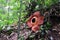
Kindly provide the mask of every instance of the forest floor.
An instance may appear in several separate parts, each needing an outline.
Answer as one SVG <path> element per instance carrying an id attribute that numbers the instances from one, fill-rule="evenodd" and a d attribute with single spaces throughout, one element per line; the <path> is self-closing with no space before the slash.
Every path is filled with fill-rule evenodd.
<path id="1" fill-rule="evenodd" d="M 44 40 L 60 40 L 60 16 L 59 17 L 56 17 L 56 18 L 54 17 L 52 18 L 51 22 L 53 25 L 52 25 L 51 30 L 48 30 L 47 33 L 44 35 L 45 37 L 44 37 Z M 12 33 L 10 35 L 7 34 L 8 33 L 3 31 L 3 33 L 2 32 L 0 32 L 0 40 L 17 40 L 17 36 L 18 36 L 17 32 L 12 31 Z M 25 40 L 32 40 L 32 39 L 27 39 L 30 34 L 31 34 L 32 31 L 28 29 L 24 29 L 20 31 L 20 36 L 23 36 Z M 24 24 L 21 25 L 21 28 L 25 27 Z M 37 38 L 35 37 L 34 40 L 40 40 Z M 34 35 L 38 35 L 38 37 L 41 37 L 39 36 L 40 33 Z M 57 7 L 58 8 L 58 11 L 60 9 L 60 5 L 59 5 L 59 8 Z M 59 13 L 60 11 L 58 12 L 59 14 L 60 15 L 60 13 Z M 56 21 L 56 20 L 58 20 Z M 55 18 L 55 19 L 54 19 Z M 23 39 L 23 38 L 22 38 Z M 41 40 L 41 39 L 40 39 Z"/>

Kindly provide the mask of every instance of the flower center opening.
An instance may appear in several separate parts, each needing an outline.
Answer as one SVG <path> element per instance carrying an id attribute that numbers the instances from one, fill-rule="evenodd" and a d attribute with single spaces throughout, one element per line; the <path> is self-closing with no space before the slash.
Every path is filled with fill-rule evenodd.
<path id="1" fill-rule="evenodd" d="M 36 19 L 34 17 L 32 20 L 32 23 L 35 23 Z"/>

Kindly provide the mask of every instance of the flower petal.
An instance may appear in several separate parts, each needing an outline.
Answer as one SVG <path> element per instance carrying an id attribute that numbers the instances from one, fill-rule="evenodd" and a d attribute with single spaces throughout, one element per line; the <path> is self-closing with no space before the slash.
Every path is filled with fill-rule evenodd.
<path id="1" fill-rule="evenodd" d="M 35 25 L 37 26 L 32 27 L 32 31 L 36 32 L 37 31 L 39 30 L 39 26 Z"/>

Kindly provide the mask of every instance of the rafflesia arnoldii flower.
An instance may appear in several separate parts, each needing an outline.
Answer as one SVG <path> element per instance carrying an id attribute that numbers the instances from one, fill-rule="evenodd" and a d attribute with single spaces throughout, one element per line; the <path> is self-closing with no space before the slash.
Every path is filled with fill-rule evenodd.
<path id="1" fill-rule="evenodd" d="M 31 15 L 27 21 L 28 28 L 29 26 L 32 30 L 33 31 L 35 32 L 39 30 L 39 27 L 42 23 L 43 25 L 44 18 L 45 17 L 41 15 L 39 11 L 37 11 L 32 14 L 34 15 Z"/>

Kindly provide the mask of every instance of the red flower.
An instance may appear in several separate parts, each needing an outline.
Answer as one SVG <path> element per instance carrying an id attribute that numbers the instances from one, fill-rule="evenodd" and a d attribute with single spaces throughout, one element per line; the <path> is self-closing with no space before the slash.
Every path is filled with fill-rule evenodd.
<path id="1" fill-rule="evenodd" d="M 33 30 L 31 31 L 35 31 L 34 32 L 39 30 L 39 27 L 42 23 L 43 25 L 44 17 L 45 16 L 41 16 L 40 12 L 38 11 L 36 12 L 32 15 L 31 15 L 27 21 L 27 25 Z"/>

